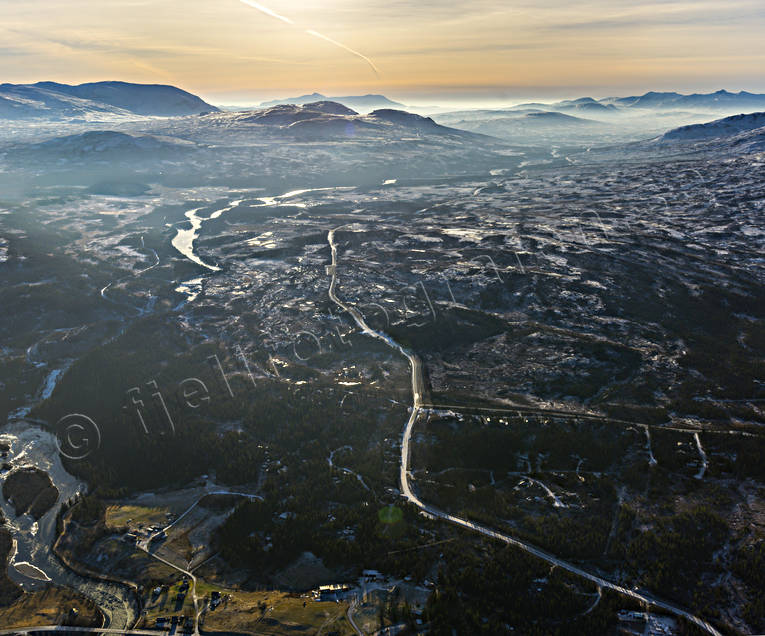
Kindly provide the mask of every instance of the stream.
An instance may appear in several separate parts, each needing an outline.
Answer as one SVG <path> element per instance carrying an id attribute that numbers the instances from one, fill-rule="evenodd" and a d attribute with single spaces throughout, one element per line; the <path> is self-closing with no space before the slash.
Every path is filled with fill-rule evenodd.
<path id="1" fill-rule="evenodd" d="M 108 626 L 122 629 L 130 627 L 136 618 L 130 590 L 126 587 L 80 576 L 66 568 L 52 552 L 52 546 L 56 538 L 56 517 L 63 503 L 78 493 L 85 492 L 86 485 L 64 469 L 54 435 L 36 425 L 21 420 L 8 424 L 0 433 L 0 440 L 11 447 L 6 460 L 14 469 L 27 466 L 33 466 L 46 472 L 60 493 L 55 505 L 37 521 L 27 514 L 17 517 L 13 506 L 0 496 L 0 507 L 14 539 L 14 549 L 8 565 L 8 576 L 27 592 L 42 589 L 49 583 L 72 589 L 93 600 L 106 616 Z"/>

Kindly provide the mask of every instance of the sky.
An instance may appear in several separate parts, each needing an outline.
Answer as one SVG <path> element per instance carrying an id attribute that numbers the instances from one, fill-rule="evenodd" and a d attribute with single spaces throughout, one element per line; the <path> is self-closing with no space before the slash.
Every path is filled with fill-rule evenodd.
<path id="1" fill-rule="evenodd" d="M 218 104 L 242 104 L 317 91 L 329 96 L 379 92 L 412 103 L 456 103 L 464 100 L 495 101 L 636 94 L 649 90 L 709 91 L 721 88 L 765 92 L 765 0 L 635 0 L 261 0 L 113 0 L 0 0 L 0 82 L 25 83 L 46 80 L 75 83 L 108 79 L 177 85 Z"/>

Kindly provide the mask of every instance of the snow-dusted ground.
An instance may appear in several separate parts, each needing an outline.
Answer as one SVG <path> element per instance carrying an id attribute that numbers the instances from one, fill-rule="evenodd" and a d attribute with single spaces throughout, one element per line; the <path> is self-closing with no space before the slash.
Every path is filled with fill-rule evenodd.
<path id="1" fill-rule="evenodd" d="M 732 116 L 706 123 L 693 124 L 674 129 L 664 134 L 662 139 L 667 140 L 683 141 L 707 139 L 730 136 L 765 127 L 765 112 L 755 112 L 757 113 L 741 114 Z"/>
<path id="2" fill-rule="evenodd" d="M 297 139 L 292 131 L 250 120 L 251 115 L 217 113 L 201 117 L 121 121 L 113 127 L 130 135 L 92 134 L 82 122 L 76 130 L 45 124 L 17 135 L 7 126 L 2 160 L 7 189 L 0 216 L 0 272 L 4 275 L 1 374 L 5 414 L 53 396 L 71 361 L 118 337 L 138 319 L 161 316 L 192 345 L 212 340 L 275 357 L 284 382 L 306 383 L 288 375 L 289 365 L 310 367 L 342 387 L 379 387 L 397 377 L 406 385 L 405 361 L 366 342 L 351 321 L 327 303 L 327 288 L 338 267 L 343 300 L 380 333 L 397 332 L 416 346 L 427 371 L 428 392 L 570 412 L 591 412 L 609 403 L 665 409 L 679 386 L 693 382 L 698 395 L 726 413 L 734 408 L 724 390 L 688 362 L 687 324 L 704 318 L 693 310 L 695 300 L 711 296 L 738 305 L 726 316 L 737 360 L 757 360 L 755 330 L 765 319 L 759 299 L 765 279 L 764 158 L 755 152 L 757 128 L 707 142 L 652 144 L 598 151 L 566 146 L 564 137 L 548 147 L 524 149 L 430 129 L 426 122 L 356 120 L 364 130 L 323 139 Z M 570 503 L 544 482 L 531 478 L 562 513 Z M 666 416 L 701 426 L 727 426 L 670 410 Z M 648 427 L 642 461 L 656 462 Z M 327 236 L 343 256 L 334 268 Z M 703 477 L 708 460 L 696 436 Z M 22 557 L 52 578 L 46 563 Z M 311 356 L 308 337 L 325 356 Z M 120 189 L 126 183 L 137 187 L 132 195 Z M 354 366 L 343 358 L 352 347 Z"/>

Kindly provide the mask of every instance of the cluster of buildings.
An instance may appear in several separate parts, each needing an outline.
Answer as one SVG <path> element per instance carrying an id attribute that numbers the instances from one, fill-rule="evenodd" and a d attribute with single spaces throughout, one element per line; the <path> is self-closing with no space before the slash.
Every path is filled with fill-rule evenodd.
<path id="1" fill-rule="evenodd" d="M 345 599 L 352 588 L 349 584 L 338 583 L 336 584 L 323 585 L 311 592 L 312 599 L 317 602 L 338 602 L 341 600 Z"/>
<path id="2" fill-rule="evenodd" d="M 677 623 L 672 617 L 653 615 L 638 611 L 622 610 L 618 612 L 618 619 L 622 624 L 620 633 L 650 636 L 674 636 L 678 634 L 677 627 Z"/>
<path id="3" fill-rule="evenodd" d="M 158 617 L 156 620 L 156 626 L 161 629 L 166 629 L 170 628 L 172 632 L 173 627 L 174 628 L 182 632 L 192 632 L 194 628 L 194 622 L 192 617 L 182 616 L 173 616 L 171 617 Z"/>

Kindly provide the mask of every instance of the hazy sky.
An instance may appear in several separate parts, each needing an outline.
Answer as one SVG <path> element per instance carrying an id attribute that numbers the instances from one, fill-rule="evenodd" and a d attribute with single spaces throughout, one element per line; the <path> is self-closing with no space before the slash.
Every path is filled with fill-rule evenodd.
<path id="1" fill-rule="evenodd" d="M 49 79 L 71 83 L 106 79 L 175 84 L 218 103 L 256 101 L 268 97 L 316 91 L 328 94 L 379 92 L 414 100 L 443 101 L 461 95 L 514 97 L 624 94 L 651 89 L 710 90 L 721 88 L 765 91 L 765 0 L 654 0 L 650 2 L 618 0 L 263 0 L 259 3 L 293 23 L 283 21 L 236 0 L 0 0 L 0 81 L 22 83 Z M 379 70 L 379 77 L 363 59 L 308 32 L 314 30 L 370 58 Z"/>

